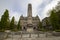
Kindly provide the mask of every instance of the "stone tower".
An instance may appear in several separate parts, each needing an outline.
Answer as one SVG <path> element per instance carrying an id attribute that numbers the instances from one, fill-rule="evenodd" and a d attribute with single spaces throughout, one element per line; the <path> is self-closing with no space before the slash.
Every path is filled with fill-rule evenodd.
<path id="1" fill-rule="evenodd" d="M 28 17 L 32 17 L 32 5 L 30 4 L 28 4 Z"/>
<path id="2" fill-rule="evenodd" d="M 31 25 L 32 23 L 32 5 L 30 4 L 28 4 L 28 25 Z"/>

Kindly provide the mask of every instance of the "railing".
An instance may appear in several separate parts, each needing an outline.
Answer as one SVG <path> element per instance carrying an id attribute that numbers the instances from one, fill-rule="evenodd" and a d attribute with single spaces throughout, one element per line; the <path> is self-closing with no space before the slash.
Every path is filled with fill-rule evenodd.
<path id="1" fill-rule="evenodd" d="M 32 37 L 41 37 L 38 35 L 43 34 L 45 33 L 43 32 L 28 32 L 22 31 L 20 32 L 13 32 L 7 33 L 8 35 L 9 37 L 9 35 L 14 36 L 16 35 L 20 37 L 20 38 L 25 37 L 31 38 Z"/>

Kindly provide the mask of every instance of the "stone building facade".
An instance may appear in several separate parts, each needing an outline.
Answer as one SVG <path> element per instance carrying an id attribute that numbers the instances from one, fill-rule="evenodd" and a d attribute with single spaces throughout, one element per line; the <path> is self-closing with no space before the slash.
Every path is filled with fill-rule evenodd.
<path id="1" fill-rule="evenodd" d="M 26 30 L 30 28 L 36 30 L 37 30 L 39 22 L 40 22 L 40 20 L 38 16 L 38 15 L 35 17 L 32 16 L 32 6 L 33 5 L 29 4 L 28 5 L 27 17 L 24 17 L 22 14 L 20 17 L 20 24 L 22 28 L 22 30 Z"/>
<path id="2" fill-rule="evenodd" d="M 42 21 L 42 25 L 44 29 L 48 30 L 52 30 L 53 29 L 51 23 L 50 22 L 50 18 L 49 17 L 45 17 Z"/>

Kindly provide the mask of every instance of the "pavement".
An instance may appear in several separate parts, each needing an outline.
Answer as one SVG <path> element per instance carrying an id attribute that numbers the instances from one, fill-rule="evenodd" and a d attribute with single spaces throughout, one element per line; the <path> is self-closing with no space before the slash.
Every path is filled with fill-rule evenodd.
<path id="1" fill-rule="evenodd" d="M 12 35 L 14 36 L 10 35 L 9 36 L 7 39 L 3 39 L 6 40 L 60 40 L 60 37 L 51 36 L 47 36 L 47 38 L 45 34 L 39 34 L 39 36 L 38 38 L 36 34 L 32 34 L 30 38 L 29 35 L 30 34 L 23 34 L 21 38 L 21 35 Z"/>
<path id="2" fill-rule="evenodd" d="M 46 37 L 48 38 L 44 37 L 46 38 L 15 38 L 12 39 L 10 38 L 4 40 L 60 40 L 60 37 L 51 37 L 53 38 Z"/>
<path id="3" fill-rule="evenodd" d="M 7 34 L 8 35 L 6 39 L 5 37 L 6 37 L 6 33 L 0 33 L 0 40 L 60 40 L 60 36 L 56 37 L 58 36 L 54 36 L 50 33 L 43 33 L 37 34 L 33 33 L 29 34 L 31 33 L 22 33 L 22 36 L 20 32 L 15 32 L 17 33 L 14 32 L 12 33 Z"/>

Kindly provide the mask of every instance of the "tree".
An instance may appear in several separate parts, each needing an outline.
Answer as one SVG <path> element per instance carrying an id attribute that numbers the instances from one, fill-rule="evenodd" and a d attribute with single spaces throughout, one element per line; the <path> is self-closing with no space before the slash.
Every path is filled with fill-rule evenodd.
<path id="1" fill-rule="evenodd" d="M 18 30 L 21 30 L 20 19 L 19 19 L 17 27 Z"/>
<path id="2" fill-rule="evenodd" d="M 1 29 L 1 20 L 0 22 L 0 31 Z"/>
<path id="3" fill-rule="evenodd" d="M 4 30 L 9 28 L 9 11 L 6 9 L 4 13 L 1 18 L 1 29 L 3 30 L 4 28 Z"/>
<path id="4" fill-rule="evenodd" d="M 54 30 L 56 30 L 60 31 L 60 1 L 55 8 L 50 11 L 50 21 L 52 25 Z"/>
<path id="5" fill-rule="evenodd" d="M 46 23 L 45 30 L 48 31 L 49 31 L 50 27 L 49 29 L 50 26 L 50 24 L 49 20 L 50 22 L 49 17 L 46 17 L 45 22 Z"/>
<path id="6" fill-rule="evenodd" d="M 55 8 L 57 14 L 59 19 L 58 21 L 59 23 L 58 22 L 59 28 L 60 30 L 60 2 L 58 2 L 57 6 Z"/>
<path id="7" fill-rule="evenodd" d="M 59 28 L 59 21 L 58 23 L 59 18 L 57 14 L 55 9 L 54 9 L 50 11 L 50 15 L 51 13 L 50 17 L 50 21 L 52 25 L 54 30 L 58 30 Z"/>
<path id="8" fill-rule="evenodd" d="M 51 25 L 52 25 L 54 30 L 58 30 L 59 32 L 60 28 L 60 2 L 59 2 L 56 7 L 49 12 L 50 14 L 50 19 Z"/>
<path id="9" fill-rule="evenodd" d="M 38 26 L 38 30 L 42 30 L 42 22 L 39 22 Z"/>
<path id="10" fill-rule="evenodd" d="M 15 23 L 15 18 L 13 16 L 12 19 L 10 23 L 10 29 L 13 31 L 15 27 L 14 21 Z"/>

